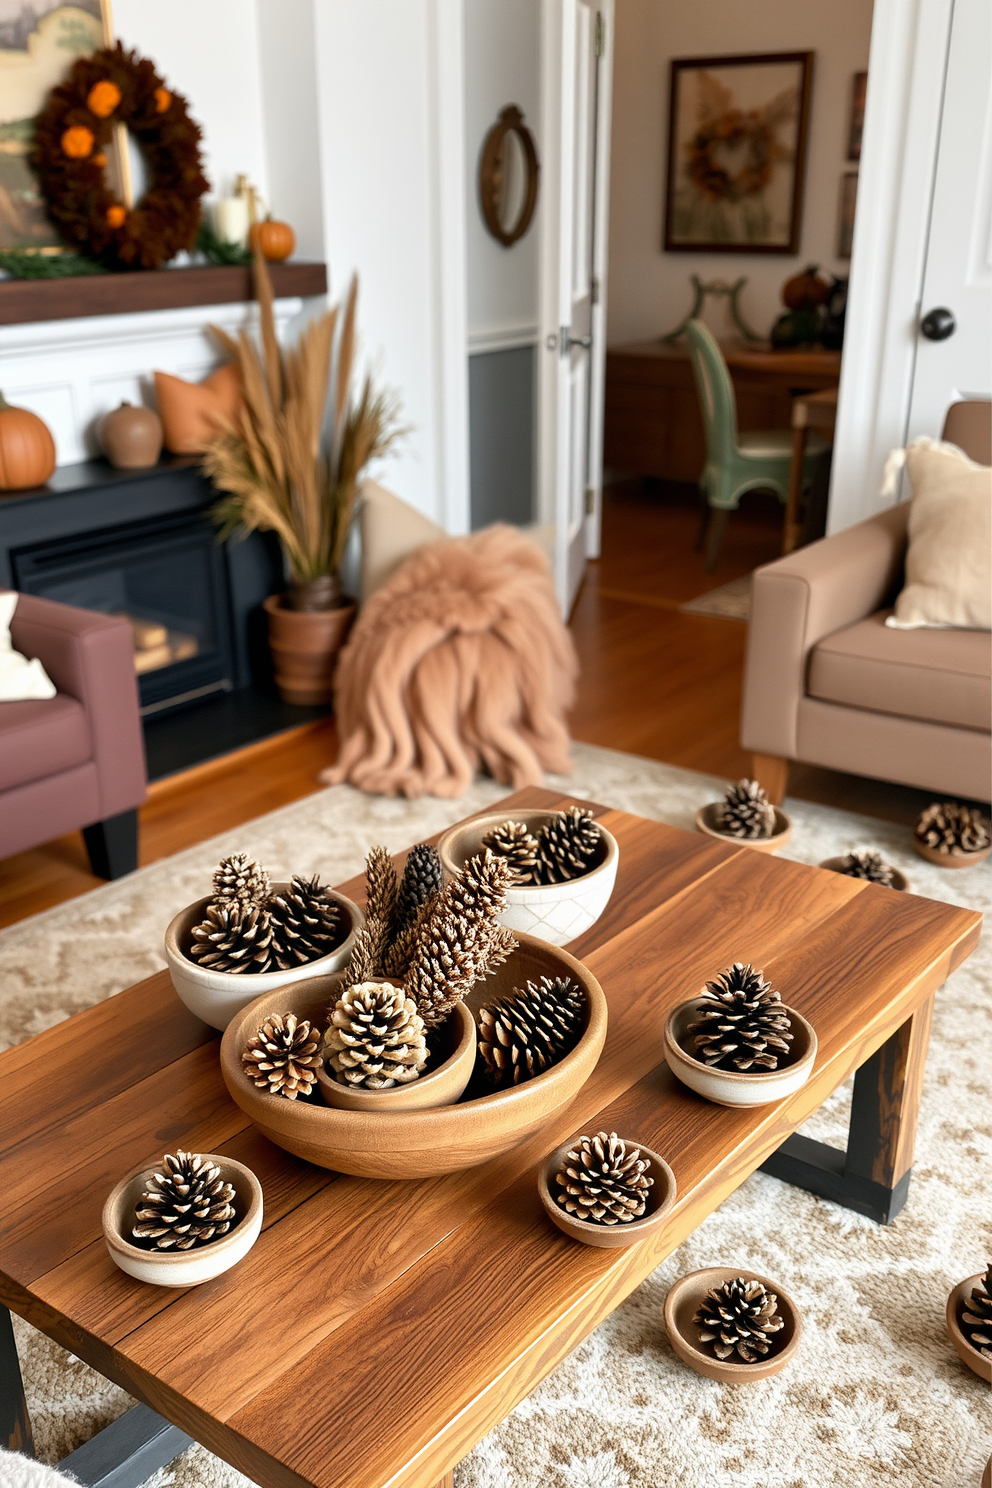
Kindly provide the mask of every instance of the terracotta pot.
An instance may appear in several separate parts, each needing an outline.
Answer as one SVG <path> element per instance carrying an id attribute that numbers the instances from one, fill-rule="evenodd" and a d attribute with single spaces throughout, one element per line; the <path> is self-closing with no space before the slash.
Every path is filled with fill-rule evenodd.
<path id="1" fill-rule="evenodd" d="M 284 701 L 301 705 L 313 706 L 331 703 L 333 696 L 333 685 L 338 656 L 354 620 L 357 605 L 352 601 L 328 611 L 298 611 L 283 607 L 283 596 L 269 596 L 264 602 L 277 687 Z"/>
<path id="2" fill-rule="evenodd" d="M 917 853 L 927 861 L 942 868 L 953 869 L 967 868 L 981 863 L 992 854 L 992 845 L 970 853 L 942 853 L 919 841 L 914 834 L 913 845 Z"/>
<path id="3" fill-rule="evenodd" d="M 960 1315 L 965 1304 L 970 1298 L 973 1288 L 984 1283 L 984 1272 L 961 1281 L 949 1294 L 946 1307 L 946 1330 L 949 1338 L 960 1358 L 974 1373 L 987 1382 L 992 1382 L 992 1361 L 984 1357 L 972 1344 L 960 1325 Z"/>
<path id="4" fill-rule="evenodd" d="M 697 811 L 695 820 L 697 830 L 730 845 L 744 846 L 763 852 L 774 854 L 787 843 L 791 835 L 792 827 L 791 819 L 779 808 L 775 806 L 775 831 L 770 837 L 749 839 L 734 837 L 718 829 L 716 825 L 716 811 L 721 803 L 713 802 Z"/>
<path id="5" fill-rule="evenodd" d="M 665 1027 L 664 1038 L 666 1059 L 672 1071 L 680 1081 L 711 1102 L 729 1107 L 752 1108 L 782 1100 L 802 1087 L 811 1075 L 817 1051 L 817 1038 L 812 1026 L 794 1009 L 785 1007 L 794 1037 L 788 1054 L 775 1071 L 741 1072 L 712 1068 L 686 1051 L 687 1027 L 693 1020 L 704 999 L 694 998 L 680 1004 L 670 1014 Z"/>
<path id="6" fill-rule="evenodd" d="M 102 1215 L 103 1232 L 111 1258 L 123 1271 L 141 1281 L 163 1286 L 184 1287 L 201 1284 L 227 1271 L 245 1256 L 258 1238 L 263 1218 L 263 1193 L 258 1179 L 249 1168 L 225 1155 L 203 1155 L 220 1168 L 222 1178 L 234 1186 L 237 1223 L 226 1235 L 201 1247 L 184 1252 L 157 1252 L 132 1244 L 129 1238 L 134 1209 L 143 1188 L 157 1169 L 148 1168 L 121 1181 L 106 1199 Z"/>
<path id="7" fill-rule="evenodd" d="M 444 1060 L 433 1069 L 427 1068 L 416 1080 L 387 1089 L 374 1090 L 346 1085 L 333 1078 L 324 1065 L 318 1070 L 318 1083 L 322 1097 L 329 1106 L 344 1110 L 374 1112 L 423 1109 L 453 1105 L 459 1100 L 472 1075 L 475 1063 L 477 1039 L 475 1022 L 471 1012 L 463 1003 L 458 1003 L 442 1029 Z M 338 985 L 343 989 L 347 979 L 342 974 Z"/>
<path id="8" fill-rule="evenodd" d="M 823 869 L 843 874 L 844 855 L 824 859 L 818 866 Z M 893 882 L 889 887 L 896 891 L 909 891 L 909 883 L 906 877 L 900 870 L 892 868 Z"/>
<path id="9" fill-rule="evenodd" d="M 107 413 L 99 420 L 97 435 L 101 446 L 111 465 L 119 469 L 143 469 L 157 465 L 163 442 L 163 427 L 160 417 L 150 409 L 134 406 L 124 400 L 118 408 Z"/>
<path id="10" fill-rule="evenodd" d="M 567 1142 L 554 1151 L 539 1170 L 538 1191 L 546 1213 L 556 1227 L 569 1237 L 596 1248 L 626 1248 L 663 1229 L 676 1198 L 676 1180 L 671 1168 L 661 1156 L 634 1139 L 623 1138 L 629 1147 L 637 1146 L 642 1156 L 650 1160 L 649 1174 L 655 1180 L 648 1193 L 646 1213 L 639 1219 L 611 1226 L 580 1220 L 569 1213 L 557 1202 L 555 1177 L 574 1141 Z"/>
<path id="11" fill-rule="evenodd" d="M 803 1327 L 799 1310 L 794 1300 L 775 1282 L 748 1270 L 724 1267 L 713 1267 L 694 1272 L 680 1279 L 669 1291 L 664 1308 L 665 1326 L 674 1351 L 681 1360 L 704 1377 L 727 1383 L 747 1383 L 766 1379 L 780 1372 L 795 1355 L 802 1337 Z M 770 1352 L 762 1361 L 751 1364 L 718 1360 L 698 1339 L 698 1326 L 691 1321 L 709 1291 L 742 1275 L 758 1282 L 777 1296 L 779 1310 L 785 1325 L 772 1339 Z"/>

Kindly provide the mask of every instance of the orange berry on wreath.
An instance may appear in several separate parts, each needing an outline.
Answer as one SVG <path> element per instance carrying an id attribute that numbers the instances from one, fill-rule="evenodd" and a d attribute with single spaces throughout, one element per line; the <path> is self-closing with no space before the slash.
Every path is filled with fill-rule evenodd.
<path id="1" fill-rule="evenodd" d="M 124 207 L 119 204 L 113 204 L 106 210 L 106 220 L 108 225 L 113 229 L 119 228 L 124 224 L 126 217 L 126 212 Z"/>
<path id="2" fill-rule="evenodd" d="M 61 147 L 65 155 L 75 159 L 85 159 L 90 155 L 95 141 L 92 131 L 85 126 L 79 125 L 74 125 L 65 130 L 61 137 Z"/>
<path id="3" fill-rule="evenodd" d="M 107 158 L 103 153 L 99 153 L 93 156 L 93 163 L 101 168 L 105 167 L 107 163 Z"/>
<path id="4" fill-rule="evenodd" d="M 167 111 L 171 105 L 172 100 L 172 96 L 169 90 L 162 86 L 156 88 L 153 95 L 155 103 L 156 112 L 161 114 Z"/>
<path id="5" fill-rule="evenodd" d="M 111 81 L 104 79 L 94 84 L 87 96 L 87 106 L 93 114 L 100 118 L 108 118 L 115 110 L 121 101 L 121 91 L 117 85 Z"/>

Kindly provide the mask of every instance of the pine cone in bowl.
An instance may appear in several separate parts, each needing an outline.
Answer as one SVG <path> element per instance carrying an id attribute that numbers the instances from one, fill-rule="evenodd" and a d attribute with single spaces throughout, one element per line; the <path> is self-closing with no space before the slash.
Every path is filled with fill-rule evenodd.
<path id="1" fill-rule="evenodd" d="M 706 985 L 696 1020 L 688 1025 L 687 1032 L 695 1034 L 693 1055 L 710 1067 L 745 1072 L 751 1070 L 775 1070 L 793 1039 L 789 1017 L 781 1002 L 780 994 L 749 964 L 736 963 Z"/>
<path id="2" fill-rule="evenodd" d="M 768 800 L 765 790 L 754 780 L 741 779 L 727 788 L 723 801 L 719 803 L 716 812 L 716 824 L 719 831 L 737 839 L 755 839 L 774 835 L 776 822 L 775 808 Z"/>
<path id="3" fill-rule="evenodd" d="M 743 1362 L 749 1364 L 759 1361 L 768 1354 L 774 1335 L 784 1327 L 784 1320 L 777 1311 L 778 1298 L 758 1281 L 740 1277 L 711 1290 L 692 1320 L 699 1328 L 699 1342 L 711 1344 L 713 1353 L 719 1360 L 728 1360 L 736 1353 Z"/>

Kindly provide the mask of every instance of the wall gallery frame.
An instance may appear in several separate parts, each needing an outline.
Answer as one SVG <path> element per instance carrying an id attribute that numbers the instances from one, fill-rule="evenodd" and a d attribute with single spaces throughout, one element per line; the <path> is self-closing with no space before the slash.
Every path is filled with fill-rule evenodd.
<path id="1" fill-rule="evenodd" d="M 664 245 L 666 251 L 790 254 L 798 253 L 814 53 L 813 52 L 674 59 L 671 64 Z"/>

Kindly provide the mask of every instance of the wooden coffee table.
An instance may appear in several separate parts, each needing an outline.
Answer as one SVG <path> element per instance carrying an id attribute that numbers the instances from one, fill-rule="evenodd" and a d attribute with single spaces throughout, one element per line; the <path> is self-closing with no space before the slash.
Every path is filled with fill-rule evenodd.
<path id="1" fill-rule="evenodd" d="M 333 1175 L 290 1157 L 258 1135 L 227 1095 L 218 1067 L 218 1038 L 180 1005 L 164 972 L 0 1056 L 0 1297 L 10 1307 L 144 1402 L 66 1461 L 83 1482 L 113 1488 L 136 1484 L 194 1438 L 268 1488 L 435 1488 L 454 1464 L 758 1167 L 887 1222 L 906 1199 L 933 994 L 978 942 L 979 914 L 739 848 L 615 811 L 595 808 L 622 847 L 617 889 L 602 919 L 571 947 L 599 978 L 610 1005 L 610 1031 L 599 1067 L 566 1114 L 518 1149 L 484 1166 L 430 1181 L 382 1182 Z M 115 1269 L 101 1237 L 101 1203 L 118 1178 L 178 1146 L 237 1157 L 256 1171 L 266 1193 L 264 1231 L 246 1260 L 214 1282 L 182 1292 L 142 1285 Z M 662 1059 L 666 1012 L 735 959 L 754 962 L 816 1027 L 820 1051 L 810 1084 L 780 1105 L 742 1112 L 707 1104 L 676 1082 Z M 594 1250 L 566 1239 L 544 1218 L 535 1187 L 540 1159 L 575 1133 L 603 1128 L 641 1141 L 666 1156 L 677 1176 L 679 1198 L 664 1232 L 625 1251 Z M 858 1070 L 847 1155 L 792 1133 L 853 1070 Z M 0 1312 L 0 1441 L 28 1447 L 30 1432 L 8 1317 Z M 528 789 L 506 805 L 560 805 L 564 797 Z"/>

